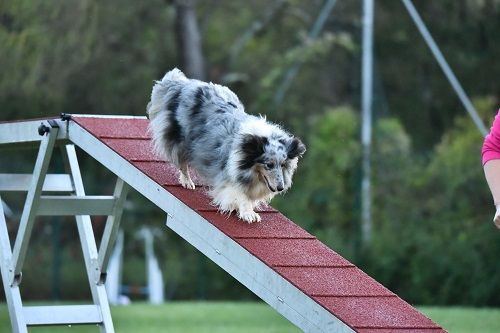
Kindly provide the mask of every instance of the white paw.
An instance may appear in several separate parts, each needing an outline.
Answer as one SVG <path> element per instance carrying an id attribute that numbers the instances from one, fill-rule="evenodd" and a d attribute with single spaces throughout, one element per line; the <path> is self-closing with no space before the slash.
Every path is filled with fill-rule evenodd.
<path id="1" fill-rule="evenodd" d="M 261 221 L 261 216 L 252 210 L 248 210 L 250 211 L 238 211 L 238 217 L 242 220 L 248 222 L 248 223 L 259 222 Z"/>
<path id="2" fill-rule="evenodd" d="M 230 215 L 230 214 L 237 209 L 234 207 L 236 206 L 227 204 L 227 205 L 215 203 L 216 202 L 212 202 L 212 206 L 213 205 L 218 207 L 218 212 L 221 214 L 225 214 Z"/>
<path id="3" fill-rule="evenodd" d="M 193 181 L 190 178 L 186 177 L 182 174 L 181 174 L 179 178 L 179 181 L 181 185 L 185 188 L 190 189 L 195 189 L 195 185 Z"/>

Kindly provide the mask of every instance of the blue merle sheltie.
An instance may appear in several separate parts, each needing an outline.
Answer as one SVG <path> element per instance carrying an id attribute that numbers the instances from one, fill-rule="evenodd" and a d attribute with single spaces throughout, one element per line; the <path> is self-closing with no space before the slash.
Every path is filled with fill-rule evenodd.
<path id="1" fill-rule="evenodd" d="M 148 130 L 152 133 L 154 149 L 157 155 L 175 165 L 180 171 L 179 180 L 183 187 L 191 189 L 195 188 L 189 172 L 191 167 L 209 189 L 209 193 L 219 211 L 229 213 L 236 210 L 239 218 L 249 223 L 261 220 L 260 216 L 253 210 L 261 204 L 269 202 L 276 194 L 287 190 L 292 185 L 292 177 L 297 167 L 298 160 L 306 151 L 305 145 L 297 138 L 291 135 L 278 126 L 267 121 L 264 117 L 250 115 L 244 112 L 244 107 L 236 95 L 228 88 L 220 85 L 187 78 L 180 70 L 174 69 L 166 73 L 162 80 L 155 82 L 147 109 L 150 121 Z"/>

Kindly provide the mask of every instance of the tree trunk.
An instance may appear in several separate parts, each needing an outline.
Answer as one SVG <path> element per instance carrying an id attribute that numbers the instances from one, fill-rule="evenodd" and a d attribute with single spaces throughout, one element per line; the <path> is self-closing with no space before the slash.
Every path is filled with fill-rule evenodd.
<path id="1" fill-rule="evenodd" d="M 180 65 L 187 77 L 201 80 L 205 80 L 204 60 L 201 43 L 201 39 L 195 10 L 195 0 L 175 0 L 176 15 L 175 30 L 178 54 Z"/>

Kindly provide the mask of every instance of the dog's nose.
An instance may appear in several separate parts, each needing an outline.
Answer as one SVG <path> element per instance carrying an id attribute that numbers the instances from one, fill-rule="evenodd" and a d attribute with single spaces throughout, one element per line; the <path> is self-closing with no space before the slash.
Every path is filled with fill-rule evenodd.
<path id="1" fill-rule="evenodd" d="M 284 189 L 285 188 L 281 185 L 278 185 L 277 190 L 279 192 L 283 191 Z"/>

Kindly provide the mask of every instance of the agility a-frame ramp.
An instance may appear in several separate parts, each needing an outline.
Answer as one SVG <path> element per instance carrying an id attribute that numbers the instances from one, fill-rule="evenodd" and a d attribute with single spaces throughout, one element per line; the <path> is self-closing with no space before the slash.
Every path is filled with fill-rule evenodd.
<path id="1" fill-rule="evenodd" d="M 103 333 L 114 331 L 104 285 L 108 259 L 117 234 L 124 199 L 129 186 L 135 189 L 165 212 L 167 216 L 166 225 L 217 264 L 298 327 L 307 332 L 329 332 L 396 333 L 409 332 L 436 333 L 445 331 L 404 301 L 271 207 L 260 209 L 262 223 L 245 224 L 233 216 L 223 216 L 212 206 L 204 188 L 199 185 L 196 190 L 185 189 L 180 186 L 175 168 L 152 155 L 147 118 L 131 117 L 66 115 L 59 119 L 33 120 L 0 124 L 0 149 L 4 146 L 34 144 L 40 146 L 33 175 L 0 174 L 0 191 L 27 191 L 27 196 L 15 243 L 11 248 L 4 215 L 0 210 L 0 266 L 13 332 L 26 332 L 28 326 L 44 325 L 97 324 Z M 40 306 L 23 306 L 19 290 L 22 268 L 36 215 L 75 215 L 93 300 L 92 305 Z M 76 145 L 117 176 L 117 182 L 113 196 L 86 196 L 75 152 Z M 61 146 L 68 174 L 47 174 L 47 168 L 54 146 Z M 88 215 L 108 215 L 104 234 L 98 251 Z M 66 195 L 47 195 L 43 192 L 62 193 Z"/>

